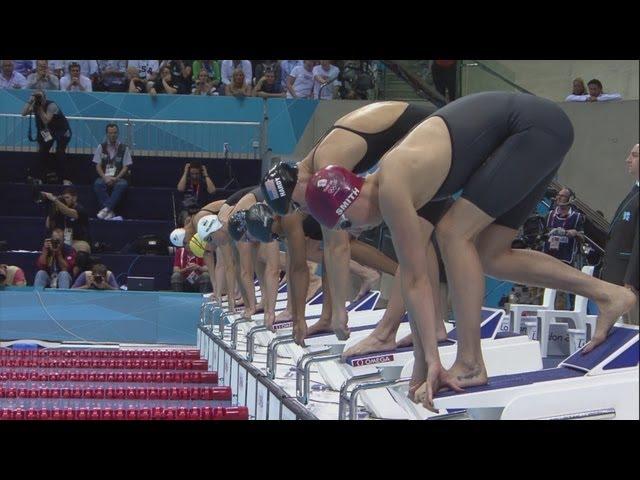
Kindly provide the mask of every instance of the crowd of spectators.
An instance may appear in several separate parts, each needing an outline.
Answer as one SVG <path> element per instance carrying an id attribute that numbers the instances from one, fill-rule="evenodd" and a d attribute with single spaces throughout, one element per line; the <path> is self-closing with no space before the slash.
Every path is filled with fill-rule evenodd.
<path id="1" fill-rule="evenodd" d="M 591 79 L 585 87 L 585 81 L 581 78 L 577 78 L 573 80 L 572 87 L 572 93 L 566 97 L 565 101 L 570 102 L 604 102 L 609 101 L 622 100 L 622 95 L 618 93 L 603 93 L 603 86 L 600 80 L 596 79 Z"/>
<path id="2" fill-rule="evenodd" d="M 23 88 L 44 90 L 124 92 L 151 95 L 162 94 L 252 97 L 270 98 L 274 97 L 330 99 L 338 98 L 339 77 L 340 69 L 329 60 L 123 60 L 1 60 L 0 88 Z"/>

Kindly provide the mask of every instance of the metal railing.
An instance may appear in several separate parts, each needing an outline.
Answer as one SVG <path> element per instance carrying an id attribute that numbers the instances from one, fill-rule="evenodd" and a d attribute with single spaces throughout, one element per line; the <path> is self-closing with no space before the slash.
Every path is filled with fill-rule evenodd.
<path id="1" fill-rule="evenodd" d="M 519 92 L 533 94 L 483 62 L 478 60 L 461 60 L 459 64 L 458 81 L 459 95 L 462 96 L 484 91 L 496 91 L 494 90 Z"/>
<path id="2" fill-rule="evenodd" d="M 105 141 L 105 126 L 109 123 L 117 124 L 120 131 L 120 139 L 128 144 L 136 155 L 166 157 L 212 158 L 227 155 L 229 159 L 261 158 L 263 152 L 264 136 L 264 126 L 262 122 L 168 120 L 92 117 L 67 116 L 73 136 L 66 152 L 74 154 L 93 154 L 97 145 Z M 38 143 L 29 141 L 28 134 L 30 120 L 33 139 L 37 134 L 35 120 L 16 114 L 2 113 L 0 117 L 0 151 L 13 151 L 22 152 L 37 151 Z"/>

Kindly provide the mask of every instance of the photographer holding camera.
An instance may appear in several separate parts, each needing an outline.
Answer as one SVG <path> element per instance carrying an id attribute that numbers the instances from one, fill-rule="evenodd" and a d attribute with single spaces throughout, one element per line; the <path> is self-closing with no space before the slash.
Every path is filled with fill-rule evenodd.
<path id="1" fill-rule="evenodd" d="M 86 289 L 109 290 L 118 290 L 119 287 L 112 272 L 107 270 L 106 266 L 102 264 L 95 264 L 92 269 L 84 272 L 78 277 L 72 287 L 74 289 Z"/>
<path id="2" fill-rule="evenodd" d="M 93 162 L 99 176 L 94 183 L 94 190 L 103 208 L 97 214 L 98 219 L 111 220 L 115 215 L 114 210 L 129 185 L 130 167 L 133 164 L 129 147 L 125 144 L 118 141 L 119 129 L 116 123 L 110 123 L 105 127 L 107 141 L 98 146 L 93 157 Z M 112 194 L 107 194 L 110 189 Z"/>
<path id="3" fill-rule="evenodd" d="M 88 256 L 91 251 L 88 227 L 89 225 L 89 218 L 86 210 L 77 200 L 77 193 L 73 187 L 66 187 L 59 198 L 48 192 L 41 192 L 41 196 L 45 199 L 51 202 L 51 209 L 45 221 L 45 225 L 47 229 L 62 229 L 63 235 L 62 239 L 65 244 L 73 247 L 78 253 L 83 253 L 82 257 Z M 79 259 L 78 264 L 84 263 Z"/>
<path id="4" fill-rule="evenodd" d="M 55 160 L 54 168 L 58 177 L 58 182 L 61 178 L 66 186 L 71 184 L 67 174 L 65 161 L 66 155 L 66 149 L 72 135 L 68 120 L 55 102 L 48 100 L 44 91 L 40 90 L 33 93 L 23 109 L 22 116 L 34 114 L 37 128 L 37 139 L 39 150 L 42 178 L 47 168 L 49 154 L 54 142 L 56 143 Z M 36 141 L 31 136 L 31 123 L 29 123 L 29 140 Z"/>
<path id="5" fill-rule="evenodd" d="M 202 207 L 205 202 L 207 194 L 211 195 L 215 193 L 216 188 L 207 171 L 206 166 L 194 161 L 185 165 L 183 174 L 178 183 L 177 190 L 183 193 L 183 202 L 192 203 L 198 207 Z M 188 202 L 189 198 L 194 199 Z"/>
<path id="6" fill-rule="evenodd" d="M 51 231 L 51 237 L 44 240 L 42 250 L 36 264 L 39 269 L 35 277 L 34 286 L 37 287 L 61 288 L 66 289 L 70 288 L 72 281 L 71 273 L 75 265 L 76 252 L 73 248 L 64 243 L 64 229 L 57 227 Z"/>

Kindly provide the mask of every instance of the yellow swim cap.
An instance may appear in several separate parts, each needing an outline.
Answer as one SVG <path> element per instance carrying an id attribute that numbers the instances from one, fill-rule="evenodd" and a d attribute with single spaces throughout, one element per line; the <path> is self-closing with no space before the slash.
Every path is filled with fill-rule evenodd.
<path id="1" fill-rule="evenodd" d="M 198 234 L 194 234 L 191 239 L 189 243 L 189 249 L 192 253 L 194 255 L 199 258 L 203 257 L 206 245 L 200 238 Z"/>

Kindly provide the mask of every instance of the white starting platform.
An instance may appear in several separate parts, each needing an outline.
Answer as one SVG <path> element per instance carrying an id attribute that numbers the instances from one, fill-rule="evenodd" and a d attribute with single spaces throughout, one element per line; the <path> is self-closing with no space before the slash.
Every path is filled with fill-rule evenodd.
<path id="1" fill-rule="evenodd" d="M 218 372 L 220 385 L 231 386 L 236 395 L 235 404 L 248 406 L 250 418 L 261 419 L 546 419 L 602 418 L 638 419 L 638 327 L 616 325 L 605 343 L 586 355 L 577 350 L 555 368 L 543 369 L 540 344 L 535 337 L 504 331 L 510 320 L 503 310 L 487 308 L 482 309 L 481 345 L 489 379 L 488 385 L 466 388 L 464 393 L 440 392 L 434 402 L 439 411 L 435 414 L 410 401 L 407 396 L 413 364 L 412 346 L 342 359 L 343 351 L 370 334 L 384 314 L 384 310 L 374 310 L 381 293 L 374 291 L 347 305 L 351 335 L 347 341 L 340 340 L 331 332 L 321 332 L 307 338 L 303 349 L 293 342 L 291 322 L 275 322 L 273 332 L 264 327 L 262 313 L 248 318 L 226 311 L 226 306 L 215 304 L 205 295 L 198 332 L 198 348 L 209 363 L 210 369 Z M 448 338 L 439 343 L 439 352 L 445 369 L 453 364 L 457 350 L 457 328 L 447 323 Z M 308 326 L 314 325 L 321 313 L 322 292 L 307 301 L 306 316 Z M 400 325 L 396 341 L 411 333 L 406 314 Z M 286 308 L 286 284 L 279 288 L 277 311 Z"/>

